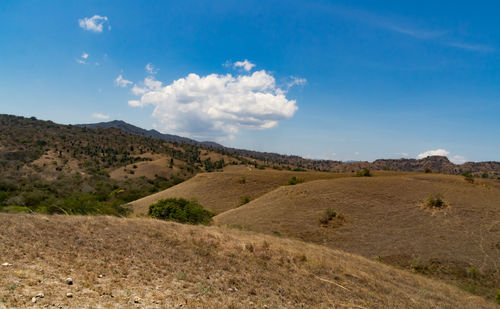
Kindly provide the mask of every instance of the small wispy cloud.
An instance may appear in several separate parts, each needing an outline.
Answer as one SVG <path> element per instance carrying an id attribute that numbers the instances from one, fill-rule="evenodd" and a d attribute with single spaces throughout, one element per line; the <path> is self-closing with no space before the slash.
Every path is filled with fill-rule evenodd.
<path id="1" fill-rule="evenodd" d="M 471 44 L 459 42 L 444 42 L 445 45 L 453 47 L 470 51 L 481 52 L 494 52 L 495 48 L 492 47 L 487 45 L 481 44 Z"/>
<path id="2" fill-rule="evenodd" d="M 145 66 L 145 68 L 146 72 L 151 75 L 155 75 L 158 71 L 158 70 L 153 64 L 149 63 Z"/>
<path id="3" fill-rule="evenodd" d="M 100 113 L 93 113 L 92 116 L 93 118 L 105 120 L 110 118 L 110 116 Z"/>
<path id="4" fill-rule="evenodd" d="M 84 64 L 88 63 L 87 62 L 86 60 L 89 58 L 89 54 L 88 54 L 85 52 L 84 51 L 80 57 L 75 59 L 77 63 Z"/>
<path id="5" fill-rule="evenodd" d="M 127 86 L 131 84 L 134 83 L 130 81 L 123 78 L 122 74 L 121 74 L 115 79 L 114 84 L 115 82 L 115 86 L 123 88 L 129 87 Z"/>
<path id="6" fill-rule="evenodd" d="M 286 84 L 287 88 L 288 89 L 294 86 L 303 86 L 307 84 L 307 79 L 294 76 L 291 76 L 290 78 L 291 80 Z"/>
<path id="7" fill-rule="evenodd" d="M 252 63 L 246 59 L 242 61 L 238 61 L 233 64 L 233 67 L 236 68 L 243 68 L 246 72 L 251 71 L 254 66 L 255 68 L 255 64 Z"/>
<path id="8" fill-rule="evenodd" d="M 473 44 L 460 41 L 452 38 L 453 29 L 433 29 L 430 27 L 411 19 L 399 16 L 388 16 L 380 15 L 364 10 L 349 8 L 342 6 L 330 6 L 329 12 L 345 19 L 367 25 L 376 28 L 397 33 L 422 40 L 434 40 L 439 44 L 475 52 L 493 52 L 497 50 L 494 47 L 483 44 Z"/>
<path id="9" fill-rule="evenodd" d="M 390 30 L 403 34 L 411 36 L 415 38 L 422 39 L 431 39 L 441 37 L 445 35 L 448 31 L 431 31 L 414 28 L 408 28 L 397 25 L 394 25 L 388 24 L 386 29 Z"/>
<path id="10" fill-rule="evenodd" d="M 455 155 L 451 157 L 450 160 L 451 161 L 456 164 L 462 164 L 466 162 L 467 160 L 464 156 L 456 155 Z"/>
<path id="11" fill-rule="evenodd" d="M 330 12 L 343 18 L 365 24 L 373 27 L 406 35 L 420 39 L 431 39 L 440 37 L 449 32 L 445 30 L 426 29 L 425 27 L 418 26 L 407 19 L 395 16 L 390 17 L 376 14 L 368 11 L 357 9 L 349 8 L 342 6 L 332 6 Z"/>
<path id="12" fill-rule="evenodd" d="M 104 24 L 108 23 L 108 30 L 112 29 L 108 22 L 108 17 L 106 16 L 95 15 L 87 19 L 86 17 L 78 20 L 79 24 L 80 27 L 85 30 L 93 32 L 97 32 L 99 33 L 103 31 L 103 28 Z"/>
<path id="13" fill-rule="evenodd" d="M 395 153 L 395 154 L 404 158 L 407 157 L 409 157 L 409 153 L 403 152 L 397 152 L 399 153 Z"/>

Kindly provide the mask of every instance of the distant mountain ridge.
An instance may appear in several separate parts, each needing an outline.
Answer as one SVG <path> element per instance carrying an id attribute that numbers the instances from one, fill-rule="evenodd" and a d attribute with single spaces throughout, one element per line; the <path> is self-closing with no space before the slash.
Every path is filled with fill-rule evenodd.
<path id="1" fill-rule="evenodd" d="M 448 157 L 440 156 L 432 156 L 421 159 L 378 159 L 372 162 L 362 161 L 356 161 L 346 162 L 330 160 L 320 160 L 306 159 L 299 156 L 249 150 L 226 147 L 217 143 L 208 141 L 201 142 L 188 138 L 170 134 L 164 134 L 154 130 L 146 130 L 119 120 L 90 124 L 80 124 L 76 126 L 91 128 L 118 128 L 128 133 L 153 138 L 164 140 L 170 142 L 186 143 L 219 150 L 232 154 L 251 158 L 263 161 L 270 165 L 275 164 L 280 164 L 296 166 L 308 169 L 343 172 L 351 172 L 366 168 L 374 170 L 413 171 L 421 172 L 430 169 L 430 171 L 451 174 L 460 174 L 466 172 L 470 172 L 478 176 L 488 175 L 488 177 L 500 177 L 500 162 L 493 161 L 481 162 L 467 162 L 463 164 L 455 164 L 449 161 Z"/>
<path id="2" fill-rule="evenodd" d="M 204 142 L 199 142 L 189 138 L 178 136 L 179 135 L 165 134 L 161 133 L 153 129 L 152 130 L 148 130 L 132 125 L 121 120 L 112 120 L 114 121 L 96 123 L 90 124 L 77 124 L 76 126 L 89 128 L 91 129 L 95 129 L 99 128 L 103 129 L 108 128 L 115 128 L 120 129 L 128 133 L 142 136 L 147 137 L 160 139 L 169 142 L 176 142 L 183 143 L 200 145 L 204 145 Z M 224 146 L 211 142 L 205 142 L 212 145 L 217 145 L 222 148 Z"/>

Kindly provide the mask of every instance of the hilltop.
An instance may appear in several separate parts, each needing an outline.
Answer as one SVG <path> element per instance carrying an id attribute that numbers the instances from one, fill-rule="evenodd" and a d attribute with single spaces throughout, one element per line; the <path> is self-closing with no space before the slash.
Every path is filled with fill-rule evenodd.
<path id="1" fill-rule="evenodd" d="M 37 306 L 55 306 L 84 308 L 107 307 L 138 308 L 256 308 L 396 308 L 495 308 L 495 305 L 451 286 L 353 255 L 321 246 L 269 236 L 214 227 L 192 226 L 147 219 L 124 219 L 108 217 L 21 215 L 0 214 L 0 244 L 4 249 L 1 262 L 10 266 L 0 266 L 0 292 L 2 304 L 18 307 Z M 72 286 L 65 282 L 69 276 L 72 280 Z M 35 296 L 43 292 L 43 298 Z"/>
<path id="2" fill-rule="evenodd" d="M 286 185 L 294 177 L 300 182 L 304 181 L 307 182 L 315 180 L 328 179 L 334 179 L 346 177 L 353 177 L 353 173 L 341 173 L 294 170 L 259 169 L 252 166 L 233 165 L 225 167 L 222 172 L 212 173 L 201 173 L 190 179 L 180 184 L 168 189 L 145 197 L 129 203 L 136 215 L 146 214 L 149 206 L 161 199 L 172 197 L 182 197 L 188 199 L 194 198 L 201 202 L 204 206 L 217 214 L 239 207 L 243 204 L 242 198 L 248 197 L 247 202 L 256 199 L 267 193 Z M 395 172 L 381 171 L 379 175 L 394 175 Z"/>

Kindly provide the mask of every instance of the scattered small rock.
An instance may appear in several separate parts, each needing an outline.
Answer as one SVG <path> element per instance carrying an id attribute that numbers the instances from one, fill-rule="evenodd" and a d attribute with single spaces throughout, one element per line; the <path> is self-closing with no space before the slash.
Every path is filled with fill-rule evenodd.
<path id="1" fill-rule="evenodd" d="M 7 262 L 0 264 L 3 266 L 9 267 L 7 266 L 11 266 L 13 265 Z"/>
<path id="2" fill-rule="evenodd" d="M 44 293 L 40 293 L 35 296 L 38 298 L 44 298 Z"/>
<path id="3" fill-rule="evenodd" d="M 31 301 L 32 303 L 36 303 L 38 299 L 37 297 L 32 297 Z"/>
<path id="4" fill-rule="evenodd" d="M 73 285 L 73 281 L 72 278 L 68 278 L 64 281 L 66 281 L 66 284 L 71 285 Z"/>
<path id="5" fill-rule="evenodd" d="M 235 292 L 239 290 L 235 287 L 232 287 L 228 289 L 230 292 Z"/>
<path id="6" fill-rule="evenodd" d="M 102 274 L 98 275 L 98 278 L 103 278 L 104 276 L 105 275 Z"/>
<path id="7" fill-rule="evenodd" d="M 72 298 L 73 296 L 73 294 L 71 293 L 67 293 L 66 296 L 68 298 Z"/>
<path id="8" fill-rule="evenodd" d="M 134 303 L 138 303 L 136 304 L 140 303 L 141 299 L 141 297 L 140 299 L 137 295 L 134 299 Z"/>

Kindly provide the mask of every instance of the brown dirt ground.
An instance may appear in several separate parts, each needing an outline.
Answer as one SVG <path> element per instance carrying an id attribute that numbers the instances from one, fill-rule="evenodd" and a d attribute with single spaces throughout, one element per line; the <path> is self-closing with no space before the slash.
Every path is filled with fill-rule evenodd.
<path id="1" fill-rule="evenodd" d="M 142 218 L 124 219 L 108 217 L 54 216 L 0 214 L 0 237 L 1 263 L 10 262 L 11 266 L 0 266 L 0 308 L 7 307 L 118 308 L 269 308 L 497 308 L 493 304 L 454 287 L 353 255 L 325 247 L 293 240 L 215 227 L 191 226 Z M 39 293 L 44 293 L 44 298 L 39 298 L 34 305 L 30 300 Z M 67 276 L 73 279 L 74 285 L 64 283 Z M 73 298 L 66 297 L 66 293 L 73 293 Z"/>

